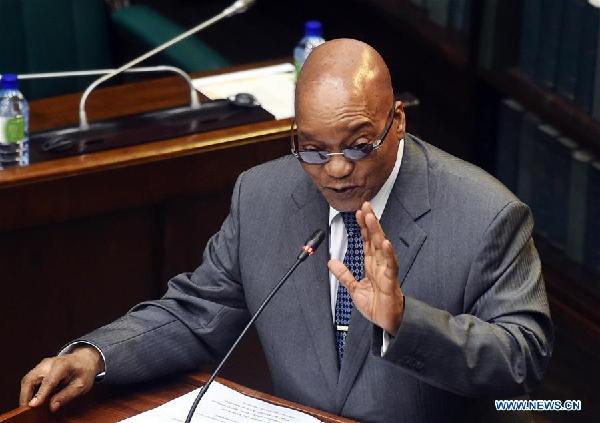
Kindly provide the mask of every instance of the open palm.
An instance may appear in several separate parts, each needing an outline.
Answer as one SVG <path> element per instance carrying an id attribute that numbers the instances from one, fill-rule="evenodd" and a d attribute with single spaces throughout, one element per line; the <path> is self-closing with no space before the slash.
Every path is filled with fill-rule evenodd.
<path id="1" fill-rule="evenodd" d="M 365 278 L 358 282 L 347 267 L 338 260 L 330 260 L 328 266 L 330 270 L 348 291 L 356 308 L 366 318 L 392 335 L 396 333 L 400 324 L 404 307 L 404 299 L 398 280 L 398 264 L 390 241 L 386 239 L 383 231 L 369 203 L 365 202 L 356 215 L 358 223 L 361 229 L 365 259 Z"/>

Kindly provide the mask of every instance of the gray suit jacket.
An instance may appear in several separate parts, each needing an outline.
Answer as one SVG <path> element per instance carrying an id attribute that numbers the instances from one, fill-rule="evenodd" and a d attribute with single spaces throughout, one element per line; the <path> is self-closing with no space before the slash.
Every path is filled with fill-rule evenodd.
<path id="1" fill-rule="evenodd" d="M 552 327 L 538 256 L 531 237 L 533 223 L 529 209 L 487 173 L 407 134 L 402 165 L 380 223 L 397 252 L 400 285 L 406 297 L 403 321 L 384 357 L 380 357 L 381 330 L 353 311 L 342 370 L 338 370 L 330 305 L 326 244 L 301 265 L 255 323 L 278 396 L 366 422 L 425 422 L 461 420 L 467 406 L 482 397 L 500 398 L 528 392 L 541 380 L 551 353 Z M 127 383 L 147 379 L 219 359 L 276 282 L 292 263 L 302 244 L 315 229 L 328 227 L 328 204 L 292 155 L 252 168 L 240 176 L 234 188 L 230 213 L 219 231 L 208 241 L 201 264 L 194 272 L 174 276 L 163 299 L 138 304 L 126 316 L 82 338 L 99 346 L 106 358 L 106 382 Z"/>

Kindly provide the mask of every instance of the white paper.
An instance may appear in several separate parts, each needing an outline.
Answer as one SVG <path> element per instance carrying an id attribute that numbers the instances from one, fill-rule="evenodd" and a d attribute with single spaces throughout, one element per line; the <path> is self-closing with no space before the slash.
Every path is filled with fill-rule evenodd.
<path id="1" fill-rule="evenodd" d="M 264 109 L 274 115 L 276 119 L 285 119 L 294 116 L 295 67 L 290 63 L 276 65 L 194 79 L 193 83 L 195 88 L 203 94 L 212 99 L 226 98 L 239 93 L 249 93 L 254 95 Z"/>
<path id="2" fill-rule="evenodd" d="M 200 402 L 192 419 L 192 423 L 214 422 L 219 423 L 286 423 L 290 422 L 307 423 L 316 423 L 321 421 L 307 414 L 250 397 L 240 393 L 217 382 L 213 382 Z M 199 390 L 199 388 L 189 393 L 179 397 L 160 406 L 122 421 L 126 423 L 167 423 L 184 422 L 191 406 Z"/>

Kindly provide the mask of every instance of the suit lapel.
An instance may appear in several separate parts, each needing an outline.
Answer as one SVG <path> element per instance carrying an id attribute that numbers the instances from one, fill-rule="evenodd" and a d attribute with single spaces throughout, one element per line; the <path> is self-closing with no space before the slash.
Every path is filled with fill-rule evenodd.
<path id="1" fill-rule="evenodd" d="M 400 170 L 381 219 L 381 224 L 386 236 L 392 242 L 399 266 L 398 274 L 401 287 L 426 237 L 426 232 L 415 222 L 422 216 L 430 210 L 429 200 L 427 160 L 422 150 L 408 134 L 405 140 L 404 152 Z M 341 412 L 349 393 L 370 349 L 372 339 L 371 332 L 371 323 L 360 314 L 357 310 L 353 310 L 345 348 L 346 355 L 340 373 L 338 389 L 336 397 L 337 411 Z"/>
<path id="2" fill-rule="evenodd" d="M 429 168 L 424 145 L 407 133 L 405 143 L 403 161 L 396 182 L 388 200 L 388 204 L 381 220 L 381 226 L 394 247 L 399 266 L 399 280 L 402 285 L 427 235 L 423 228 L 417 222 L 431 210 L 429 195 Z"/>
<path id="3" fill-rule="evenodd" d="M 313 255 L 300 265 L 292 277 L 297 296 L 298 302 L 316 354 L 316 359 L 327 382 L 330 392 L 334 393 L 337 385 L 338 377 L 337 359 L 331 311 L 329 275 L 327 265 L 329 259 L 328 240 L 326 239 Z M 328 216 L 329 206 L 316 187 L 307 179 L 303 179 L 292 196 L 297 208 L 294 212 L 290 213 L 285 227 L 290 229 L 290 237 L 285 240 L 285 245 L 292 248 L 289 254 L 294 257 L 299 253 L 299 249 L 313 232 L 318 229 L 328 230 Z"/>

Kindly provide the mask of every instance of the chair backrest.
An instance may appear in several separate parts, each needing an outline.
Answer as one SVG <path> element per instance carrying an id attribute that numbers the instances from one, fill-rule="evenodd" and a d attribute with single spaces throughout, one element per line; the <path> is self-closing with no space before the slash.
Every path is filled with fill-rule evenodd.
<path id="1" fill-rule="evenodd" d="M 133 5 L 117 9 L 112 15 L 112 21 L 118 28 L 122 28 L 128 35 L 138 41 L 144 50 L 155 47 L 184 32 L 186 29 L 159 13 L 151 7 L 144 5 Z M 230 65 L 229 61 L 213 48 L 196 36 L 193 36 L 180 42 L 161 53 L 159 57 L 161 63 L 167 62 L 190 72 L 215 69 Z M 133 41 L 130 37 L 129 44 Z"/>
<path id="2" fill-rule="evenodd" d="M 0 0 L 0 74 L 8 72 L 16 73 L 47 72 L 111 67 L 108 30 L 108 13 L 104 0 Z M 90 82 L 89 78 L 68 78 L 51 80 L 26 81 L 20 86 L 28 99 L 32 99 L 81 90 Z"/>

